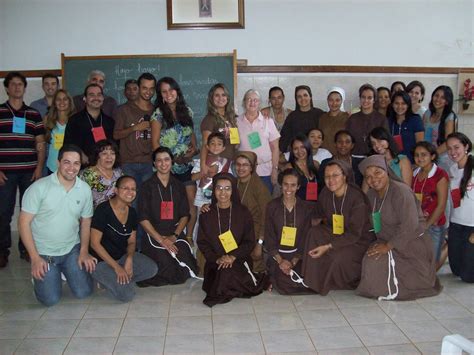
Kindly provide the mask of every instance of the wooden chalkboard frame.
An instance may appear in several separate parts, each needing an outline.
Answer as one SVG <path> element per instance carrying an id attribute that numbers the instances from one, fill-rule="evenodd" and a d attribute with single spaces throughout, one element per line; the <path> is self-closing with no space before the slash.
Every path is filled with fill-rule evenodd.
<path id="1" fill-rule="evenodd" d="M 65 68 L 65 64 L 67 60 L 89 60 L 112 59 L 123 59 L 156 58 L 193 58 L 210 57 L 233 56 L 233 86 L 234 98 L 236 97 L 237 91 L 237 51 L 234 49 L 232 53 L 205 53 L 183 54 L 158 54 L 136 55 L 113 55 L 91 56 L 67 56 L 63 53 L 61 53 L 61 72 L 62 88 L 66 87 L 66 79 L 64 74 Z"/>

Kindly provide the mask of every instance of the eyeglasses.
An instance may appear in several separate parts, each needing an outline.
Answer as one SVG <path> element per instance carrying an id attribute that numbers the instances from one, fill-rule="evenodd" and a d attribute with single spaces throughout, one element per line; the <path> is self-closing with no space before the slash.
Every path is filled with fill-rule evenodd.
<path id="1" fill-rule="evenodd" d="M 216 185 L 216 190 L 229 192 L 232 191 L 232 187 L 230 186 L 226 186 Z"/>

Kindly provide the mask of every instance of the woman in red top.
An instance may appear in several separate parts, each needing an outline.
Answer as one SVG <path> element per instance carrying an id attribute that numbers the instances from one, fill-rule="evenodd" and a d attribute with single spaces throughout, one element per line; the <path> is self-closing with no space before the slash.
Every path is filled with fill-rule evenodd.
<path id="1" fill-rule="evenodd" d="M 446 231 L 445 225 L 446 221 L 445 211 L 448 194 L 448 174 L 442 169 L 436 165 L 438 155 L 435 146 L 428 142 L 423 141 L 416 144 L 413 153 L 415 162 L 418 167 L 414 170 L 413 175 L 412 188 L 418 200 L 420 201 L 423 213 L 426 219 L 426 226 L 432 238 L 436 260 L 440 260 L 441 251 L 443 243 L 443 237 Z"/>

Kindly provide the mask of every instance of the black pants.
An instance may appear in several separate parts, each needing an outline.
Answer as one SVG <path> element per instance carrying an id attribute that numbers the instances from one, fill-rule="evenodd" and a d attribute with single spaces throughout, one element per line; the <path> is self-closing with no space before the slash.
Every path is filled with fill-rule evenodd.
<path id="1" fill-rule="evenodd" d="M 474 243 L 469 241 L 470 235 L 474 233 L 474 227 L 461 225 L 451 222 L 449 227 L 448 238 L 448 249 L 449 263 L 453 274 L 460 277 L 465 282 L 474 283 Z"/>

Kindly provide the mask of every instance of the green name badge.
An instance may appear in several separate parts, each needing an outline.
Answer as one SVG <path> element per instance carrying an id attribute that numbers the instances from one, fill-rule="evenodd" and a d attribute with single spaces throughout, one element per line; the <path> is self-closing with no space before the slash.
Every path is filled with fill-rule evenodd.
<path id="1" fill-rule="evenodd" d="M 381 215 L 379 210 L 378 212 L 376 212 L 372 213 L 372 218 L 374 230 L 375 233 L 379 233 L 381 230 Z"/>
<path id="2" fill-rule="evenodd" d="M 255 149 L 260 147 L 261 146 L 262 146 L 261 140 L 258 132 L 253 132 L 249 134 L 248 134 L 247 138 L 251 149 Z"/>

